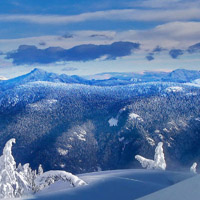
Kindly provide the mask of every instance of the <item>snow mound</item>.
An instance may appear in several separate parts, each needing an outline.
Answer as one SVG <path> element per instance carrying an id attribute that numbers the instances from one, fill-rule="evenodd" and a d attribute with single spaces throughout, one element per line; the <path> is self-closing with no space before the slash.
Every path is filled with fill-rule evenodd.
<path id="1" fill-rule="evenodd" d="M 148 195 L 138 199 L 136 200 L 198 200 L 200 197 L 200 189 L 199 191 L 200 185 L 200 176 L 198 175 L 197 175 L 193 177 L 185 180 L 166 188 Z"/>
<path id="2" fill-rule="evenodd" d="M 161 142 L 159 142 L 155 150 L 154 160 L 147 159 L 139 155 L 136 155 L 135 157 L 141 164 L 143 168 L 151 169 L 164 170 L 166 169 L 166 165 L 165 158 L 163 151 L 163 143 Z"/>
<path id="3" fill-rule="evenodd" d="M 68 188 L 67 190 L 63 183 L 58 181 L 50 186 L 47 190 L 43 190 L 41 193 L 37 193 L 34 197 L 34 199 L 47 200 L 62 200 L 60 199 L 69 200 L 131 200 L 139 198 L 160 190 L 170 186 L 193 176 L 195 175 L 191 173 L 172 172 L 166 171 L 147 170 L 141 169 L 127 169 L 125 170 L 121 170 L 105 171 L 89 173 L 78 175 L 81 179 L 88 183 L 88 185 L 84 187 Z"/>

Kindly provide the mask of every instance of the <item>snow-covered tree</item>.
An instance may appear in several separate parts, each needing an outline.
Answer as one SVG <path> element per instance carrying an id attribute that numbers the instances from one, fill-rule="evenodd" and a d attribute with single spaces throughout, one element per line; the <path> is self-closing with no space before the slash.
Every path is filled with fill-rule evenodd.
<path id="1" fill-rule="evenodd" d="M 197 173 L 196 170 L 197 164 L 198 163 L 194 162 L 190 169 L 191 172 L 195 174 Z"/>
<path id="2" fill-rule="evenodd" d="M 43 170 L 41 165 L 40 164 L 38 170 L 38 174 L 37 175 L 36 170 L 32 170 L 28 163 L 27 163 L 22 166 L 20 162 L 17 168 L 16 163 L 13 156 L 12 155 L 12 144 L 15 143 L 15 139 L 10 139 L 6 144 L 3 150 L 3 154 L 0 158 L 0 199 L 7 198 L 9 198 L 7 199 L 21 197 L 25 194 L 26 194 L 39 191 L 53 183 L 59 180 L 67 181 L 74 187 L 84 185 L 86 185 L 86 183 L 80 179 L 78 177 L 64 171 L 51 171 L 43 173 Z"/>
<path id="3" fill-rule="evenodd" d="M 136 155 L 135 157 L 141 164 L 143 168 L 152 169 L 164 170 L 166 169 L 166 165 L 165 158 L 163 150 L 163 143 L 161 142 L 159 142 L 155 150 L 154 160 L 148 159 L 145 158 L 139 155 Z"/>
<path id="4" fill-rule="evenodd" d="M 27 164 L 24 164 L 22 167 L 21 164 L 19 164 L 17 170 L 19 173 L 24 179 L 28 183 L 29 189 L 29 190 L 33 190 L 35 186 L 35 185 L 34 181 L 37 175 L 36 170 L 32 170 L 30 166 L 29 167 L 29 163 L 25 163 Z"/>
<path id="5" fill-rule="evenodd" d="M 70 183 L 71 187 L 76 187 L 86 185 L 86 183 L 82 180 L 76 176 L 70 173 L 64 171 L 56 170 L 52 170 L 54 171 L 49 171 L 42 174 L 35 179 L 35 192 L 36 192 L 40 191 L 57 181 L 62 181 Z"/>
<path id="6" fill-rule="evenodd" d="M 38 175 L 42 175 L 43 173 L 43 169 L 41 163 L 38 168 Z"/>
<path id="7" fill-rule="evenodd" d="M 16 170 L 16 163 L 12 155 L 12 144 L 15 143 L 15 139 L 10 139 L 6 144 L 3 150 L 3 154 L 0 158 L 0 198 L 10 198 L 19 197 L 28 190 L 28 184 L 21 174 Z"/>

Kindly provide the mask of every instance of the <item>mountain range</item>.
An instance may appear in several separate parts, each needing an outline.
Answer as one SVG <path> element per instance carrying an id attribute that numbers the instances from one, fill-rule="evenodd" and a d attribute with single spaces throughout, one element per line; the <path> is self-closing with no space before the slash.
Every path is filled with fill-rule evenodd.
<path id="1" fill-rule="evenodd" d="M 36 68 L 29 73 L 18 77 L 7 80 L 4 78 L 0 79 L 0 90 L 6 90 L 13 87 L 30 82 L 40 81 L 44 81 L 58 83 L 82 84 L 87 85 L 106 86 L 127 85 L 136 83 L 159 82 L 163 82 L 184 83 L 191 82 L 195 80 L 200 79 L 200 71 L 180 69 L 175 70 L 171 72 L 154 72 L 148 71 L 141 73 L 125 73 L 113 72 L 109 73 L 109 72 L 105 73 L 97 74 L 93 76 L 86 76 L 85 78 L 75 75 L 70 76 L 65 74 L 59 75 L 55 73 L 50 73 L 40 69 Z"/>
<path id="2" fill-rule="evenodd" d="M 102 170 L 139 167 L 138 163 L 134 158 L 137 153 L 148 158 L 153 158 L 155 147 L 161 140 L 164 144 L 164 149 L 168 169 L 183 169 L 191 165 L 194 161 L 200 162 L 200 90 L 199 83 L 200 71 L 176 70 L 169 73 L 145 73 L 134 79 L 132 73 L 128 79 L 128 74 L 113 73 L 111 79 L 101 80 L 88 80 L 78 76 L 59 75 L 35 69 L 28 74 L 12 79 L 0 81 L 0 149 L 2 149 L 6 141 L 11 138 L 16 138 L 17 142 L 13 150 L 16 161 L 22 163 L 29 162 L 32 168 L 36 168 L 41 163 L 45 170 L 56 169 L 63 169 L 75 173 L 81 173 Z"/>

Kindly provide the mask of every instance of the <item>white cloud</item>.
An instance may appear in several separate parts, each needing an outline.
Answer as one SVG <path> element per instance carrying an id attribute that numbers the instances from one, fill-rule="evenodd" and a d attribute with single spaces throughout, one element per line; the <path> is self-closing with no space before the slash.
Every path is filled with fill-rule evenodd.
<path id="1" fill-rule="evenodd" d="M 143 1 L 137 1 L 129 3 L 129 6 L 147 7 L 150 8 L 148 7 L 153 8 L 161 8 L 172 7 L 172 4 L 174 7 L 174 5 L 178 6 L 176 5 L 180 5 L 180 1 L 182 4 L 182 0 L 145 0 Z"/>
<path id="2" fill-rule="evenodd" d="M 151 9 L 147 10 L 141 9 L 129 9 L 113 10 L 99 11 L 79 14 L 77 15 L 0 15 L 0 21 L 15 22 L 26 22 L 40 24 L 65 24 L 72 23 L 81 22 L 89 20 L 118 20 L 141 21 L 162 21 L 166 22 L 171 21 L 175 21 L 196 20 L 200 20 L 200 8 L 196 7 L 191 7 L 193 8 L 173 9 L 165 9 L 167 10 L 159 9 Z"/>
<path id="3" fill-rule="evenodd" d="M 146 30 L 134 30 L 115 32 L 117 31 L 75 31 L 71 33 L 75 36 L 73 38 L 61 39 L 60 40 L 60 36 L 45 36 L 25 38 L 15 39 L 0 39 L 0 43 L 1 49 L 4 52 L 10 51 L 18 48 L 18 46 L 23 44 L 30 45 L 34 45 L 40 48 L 46 48 L 50 46 L 58 46 L 67 49 L 71 48 L 78 45 L 85 44 L 110 44 L 117 41 L 122 41 L 139 42 L 141 45 L 141 53 L 147 52 L 147 50 L 152 50 L 158 45 L 165 48 L 178 48 L 185 49 L 189 46 L 194 44 L 200 42 L 200 22 L 171 22 L 159 25 L 154 28 Z M 91 35 L 104 35 L 107 37 L 91 37 Z M 42 41 L 46 43 L 45 47 L 38 44 Z"/>
<path id="4" fill-rule="evenodd" d="M 137 42 L 141 44 L 141 53 L 146 54 L 148 50 L 154 49 L 157 45 L 168 49 L 175 48 L 186 49 L 187 47 L 200 42 L 200 22 L 170 22 L 160 25 L 159 25 L 154 28 L 146 30 L 134 30 L 115 32 L 117 31 L 75 31 L 71 33 L 75 36 L 74 37 L 61 40 L 59 36 L 45 36 L 25 38 L 15 39 L 0 39 L 0 43 L 1 49 L 4 52 L 10 51 L 18 48 L 18 46 L 23 44 L 30 45 L 34 45 L 40 48 L 46 48 L 52 46 L 56 47 L 57 46 L 67 49 L 71 48 L 78 45 L 85 44 L 110 44 L 117 41 L 124 41 Z M 107 37 L 91 37 L 91 35 L 104 35 Z M 42 41 L 46 43 L 45 47 L 38 44 Z"/>
<path id="5" fill-rule="evenodd" d="M 52 35 L 41 36 L 35 37 L 31 37 L 12 39 L 0 39 L 0 41 L 1 51 L 5 52 L 10 51 L 14 49 L 17 49 L 19 45 L 25 44 L 28 45 L 34 45 L 41 49 L 46 48 L 50 46 L 57 46 L 68 49 L 68 48 L 72 48 L 74 46 L 84 44 L 97 44 L 95 45 L 102 44 L 111 44 L 114 40 L 116 33 L 115 31 L 96 31 L 90 30 L 92 31 L 75 31 L 71 33 L 74 35 L 72 38 L 68 38 L 66 39 L 60 36 Z M 105 35 L 105 37 L 89 37 L 92 35 Z M 40 45 L 41 41 L 45 43 L 47 45 L 43 46 Z"/>
<path id="6" fill-rule="evenodd" d="M 142 48 L 145 49 L 150 49 L 155 48 L 156 44 L 157 45 L 167 48 L 187 48 L 187 47 L 196 43 L 200 42 L 200 22 L 169 22 L 171 23 L 167 23 L 160 25 L 159 25 L 152 29 L 146 30 L 131 30 L 118 33 L 115 39 L 118 38 L 118 40 L 122 40 L 125 38 L 132 41 L 133 40 L 142 44 Z"/>
<path id="7" fill-rule="evenodd" d="M 170 9 L 178 8 L 176 9 L 185 8 L 195 8 L 200 7 L 200 3 L 199 0 L 191 0 L 193 1 L 187 0 L 135 0 L 137 1 L 125 2 L 124 4 L 129 7 L 149 8 L 163 8 L 167 9 L 172 8 Z"/>

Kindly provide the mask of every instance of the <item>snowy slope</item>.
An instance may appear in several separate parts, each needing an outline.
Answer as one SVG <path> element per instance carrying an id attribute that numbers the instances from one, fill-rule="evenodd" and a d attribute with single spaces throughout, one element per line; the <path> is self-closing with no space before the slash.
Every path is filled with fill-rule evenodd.
<path id="1" fill-rule="evenodd" d="M 138 199 L 139 200 L 196 200 L 200 199 L 200 189 L 199 191 L 200 185 L 200 175 L 198 175 L 196 176 L 191 178 L 183 181 L 174 185 L 159 191 L 154 193 Z"/>
<path id="2" fill-rule="evenodd" d="M 35 199 L 41 199 L 56 200 L 56 199 L 63 200 L 61 199 L 70 200 L 131 200 L 142 197 L 172 185 L 173 184 L 191 177 L 193 174 L 189 173 L 171 172 L 167 171 L 137 170 L 132 169 L 130 170 L 124 170 L 106 171 L 100 172 L 90 173 L 79 175 L 79 177 L 89 184 L 79 188 L 70 188 L 66 189 L 67 187 L 63 181 L 63 183 L 59 182 L 53 184 L 46 190 L 44 190 L 35 197 Z"/>

